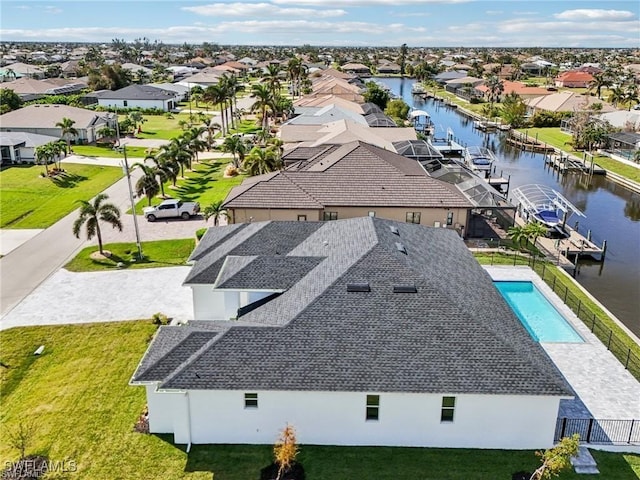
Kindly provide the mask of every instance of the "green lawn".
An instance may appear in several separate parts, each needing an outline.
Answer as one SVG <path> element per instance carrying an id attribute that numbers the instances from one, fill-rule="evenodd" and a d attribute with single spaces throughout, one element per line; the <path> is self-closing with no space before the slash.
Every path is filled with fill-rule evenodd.
<path id="1" fill-rule="evenodd" d="M 137 245 L 133 243 L 117 243 L 105 244 L 103 248 L 111 252 L 111 258 L 93 260 L 90 255 L 97 251 L 97 246 L 86 247 L 75 258 L 64 266 L 68 271 L 79 272 L 106 270 L 116 270 L 126 268 L 150 268 L 186 265 L 187 260 L 195 245 L 195 239 L 179 239 L 177 240 L 169 240 L 145 242 L 141 243 L 144 257 L 143 261 L 137 261 Z"/>
<path id="2" fill-rule="evenodd" d="M 42 166 L 14 166 L 3 169 L 0 173 L 0 186 L 2 193 L 0 197 L 0 228 L 45 228 L 53 224 L 78 207 L 77 199 L 88 200 L 111 185 L 123 175 L 122 168 L 75 164 L 62 164 L 66 175 L 53 178 L 44 178 L 39 175 L 45 170 Z"/>
<path id="3" fill-rule="evenodd" d="M 185 178 L 178 180 L 176 190 L 172 186 L 170 181 L 165 184 L 165 194 L 174 198 L 178 198 L 184 201 L 199 201 L 202 209 L 213 202 L 223 200 L 231 189 L 233 187 L 240 184 L 245 177 L 242 174 L 235 177 L 227 178 L 222 177 L 226 166 L 232 160 L 228 160 L 214 161 L 205 161 L 193 163 L 193 172 L 185 171 Z M 148 205 L 148 201 L 145 196 L 136 204 L 136 212 L 142 215 L 142 209 Z M 158 204 L 163 200 L 159 196 L 151 200 L 152 205 Z"/>
<path id="4" fill-rule="evenodd" d="M 519 131 L 527 134 L 531 137 L 581 158 L 583 157 L 583 152 L 574 150 L 572 146 L 568 144 L 572 139 L 572 135 L 562 132 L 559 127 L 550 127 L 546 128 L 536 128 L 520 129 Z M 640 168 L 636 168 L 625 164 L 605 156 L 595 156 L 595 162 L 604 168 L 636 182 L 640 182 Z"/>
<path id="5" fill-rule="evenodd" d="M 172 118 L 168 118 L 163 115 L 145 115 L 144 117 L 146 121 L 141 125 L 142 132 L 136 134 L 136 138 L 159 139 L 170 140 L 179 136 L 183 133 L 183 131 L 179 124 L 180 120 L 189 121 L 189 114 L 187 110 L 187 113 L 173 114 Z"/>
<path id="6" fill-rule="evenodd" d="M 74 154 L 90 157 L 124 158 L 123 152 L 112 148 L 92 145 L 75 145 L 72 147 Z M 127 152 L 127 157 L 138 158 L 144 158 L 147 154 L 147 148 L 143 147 L 127 146 L 126 150 Z"/>
<path id="7" fill-rule="evenodd" d="M 171 435 L 145 435 L 132 432 L 132 428 L 145 404 L 144 389 L 127 384 L 156 328 L 149 320 L 98 324 L 16 328 L 0 332 L 1 355 L 0 384 L 3 394 L 3 407 L 0 411 L 0 430 L 5 432 L 15 428 L 19 421 L 28 418 L 37 424 L 34 440 L 27 453 L 46 454 L 52 461 L 75 460 L 78 471 L 64 478 L 124 478 L 132 480 L 172 479 L 243 480 L 259 478 L 259 470 L 271 462 L 271 445 L 194 445 L 190 453 L 172 444 Z M 539 463 L 532 451 L 519 451 L 309 446 L 302 445 L 299 459 L 305 467 L 308 480 L 344 479 L 409 480 L 486 480 L 509 479 L 514 471 L 531 470 Z M 612 480 L 628 480 L 640 476 L 640 456 L 594 452 L 601 474 L 590 478 Z M 5 434 L 0 439 L 0 460 L 17 460 L 18 452 L 7 444 Z M 567 471 L 559 480 L 576 480 L 583 477 Z M 36 357 L 31 354 L 40 345 L 46 346 L 43 355 Z"/>

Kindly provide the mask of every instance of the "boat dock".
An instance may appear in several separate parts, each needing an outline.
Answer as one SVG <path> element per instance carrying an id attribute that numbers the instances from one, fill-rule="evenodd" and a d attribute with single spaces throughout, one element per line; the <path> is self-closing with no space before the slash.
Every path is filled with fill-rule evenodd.
<path id="1" fill-rule="evenodd" d="M 453 132 L 450 128 L 447 128 L 446 136 L 441 138 L 434 136 L 428 140 L 432 147 L 442 154 L 443 156 L 448 157 L 455 156 L 462 157 L 466 148 L 456 141 Z"/>
<path id="2" fill-rule="evenodd" d="M 550 166 L 552 168 L 557 170 L 561 173 L 572 172 L 579 172 L 593 174 L 606 174 L 606 170 L 592 161 L 589 161 L 585 159 L 580 159 L 577 157 L 558 154 L 545 155 L 545 164 Z"/>
<path id="3" fill-rule="evenodd" d="M 600 261 L 604 261 L 606 250 L 606 241 L 600 246 L 594 243 L 589 232 L 586 237 L 581 234 L 575 229 L 565 225 L 564 230 L 569 236 L 565 238 L 557 238 L 539 237 L 536 242 L 536 247 L 542 251 L 548 258 L 564 268 L 575 268 L 575 263 L 578 258 L 582 258 L 589 257 Z M 515 219 L 516 225 L 523 226 L 528 222 L 518 214 L 516 214 Z"/>
<path id="4" fill-rule="evenodd" d="M 519 132 L 515 130 L 510 130 L 507 140 L 508 143 L 521 149 L 522 150 L 543 153 L 555 153 L 555 148 L 543 142 L 540 142 L 531 138 L 527 134 Z"/>
<path id="5" fill-rule="evenodd" d="M 503 178 L 502 174 L 498 177 L 490 176 L 485 179 L 492 187 L 502 194 L 507 195 L 509 190 L 510 182 L 510 178 Z"/>

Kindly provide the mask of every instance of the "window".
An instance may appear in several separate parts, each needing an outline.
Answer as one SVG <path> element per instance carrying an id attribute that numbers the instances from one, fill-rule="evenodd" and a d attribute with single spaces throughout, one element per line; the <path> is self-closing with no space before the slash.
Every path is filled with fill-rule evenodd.
<path id="1" fill-rule="evenodd" d="M 369 217 L 375 217 L 375 211 L 369 211 L 368 214 Z"/>
<path id="2" fill-rule="evenodd" d="M 421 213 L 419 212 L 407 212 L 406 215 L 406 222 L 409 223 L 420 224 L 421 217 Z"/>
<path id="3" fill-rule="evenodd" d="M 244 393 L 245 408 L 258 408 L 258 394 L 256 393 Z"/>
<path id="4" fill-rule="evenodd" d="M 380 400 L 379 395 L 366 395 L 366 420 L 371 421 L 377 421 L 379 418 L 379 410 Z"/>
<path id="5" fill-rule="evenodd" d="M 128 101 L 126 100 L 123 101 L 123 106 L 126 107 L 128 106 Z"/>
<path id="6" fill-rule="evenodd" d="M 455 397 L 443 397 L 442 400 L 441 418 L 441 422 L 453 422 L 454 418 L 455 403 L 456 399 Z"/>
<path id="7" fill-rule="evenodd" d="M 447 225 L 451 226 L 453 223 L 453 216 L 454 216 L 453 212 L 448 212 L 447 215 Z"/>
<path id="8" fill-rule="evenodd" d="M 323 220 L 325 221 L 336 220 L 338 219 L 338 215 L 337 212 L 329 212 L 325 211 L 324 213 L 323 211 Z"/>
<path id="9" fill-rule="evenodd" d="M 297 218 L 298 221 L 307 221 L 307 216 L 305 215 L 298 215 Z"/>

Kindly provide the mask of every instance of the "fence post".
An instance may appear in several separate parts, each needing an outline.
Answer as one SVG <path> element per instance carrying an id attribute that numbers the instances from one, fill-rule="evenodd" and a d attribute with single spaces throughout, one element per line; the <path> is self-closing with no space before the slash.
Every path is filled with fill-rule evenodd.
<path id="1" fill-rule="evenodd" d="M 566 287 L 565 292 L 564 299 L 564 303 L 566 304 L 568 292 L 568 287 Z"/>
<path id="2" fill-rule="evenodd" d="M 629 347 L 627 357 L 625 363 L 625 369 L 628 369 L 629 360 L 630 360 L 631 349 Z"/>
<path id="3" fill-rule="evenodd" d="M 629 432 L 629 434 L 627 442 L 629 444 L 631 443 L 633 430 L 634 429 L 635 419 L 632 419 L 631 422 L 631 426 Z"/>
<path id="4" fill-rule="evenodd" d="M 581 300 L 579 300 L 577 312 L 576 316 L 579 318 L 580 314 L 581 306 Z"/>
<path id="5" fill-rule="evenodd" d="M 590 443 L 590 439 L 592 431 L 594 418 L 590 418 L 589 421 L 589 423 L 587 433 L 586 443 Z"/>
<path id="6" fill-rule="evenodd" d="M 564 417 L 562 419 L 562 425 L 560 437 L 561 439 L 565 437 L 565 435 L 567 419 L 568 418 Z"/>
<path id="7" fill-rule="evenodd" d="M 595 313 L 593 313 L 592 329 L 591 330 L 593 334 L 595 327 L 596 317 Z"/>
<path id="8" fill-rule="evenodd" d="M 554 276 L 552 288 L 552 289 L 555 293 L 555 289 L 557 277 L 555 276 Z"/>
<path id="9" fill-rule="evenodd" d="M 607 348 L 609 351 L 610 349 L 610 345 L 612 337 L 612 330 L 610 330 L 608 339 Z"/>

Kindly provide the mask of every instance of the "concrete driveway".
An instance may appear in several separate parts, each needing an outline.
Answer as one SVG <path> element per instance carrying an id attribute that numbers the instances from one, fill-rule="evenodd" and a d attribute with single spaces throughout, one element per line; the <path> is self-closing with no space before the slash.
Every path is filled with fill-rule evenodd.
<path id="1" fill-rule="evenodd" d="M 75 273 L 60 269 L 42 283 L 16 307 L 3 317 L 0 323 L 0 330 L 21 326 L 48 325 L 128 320 L 149 318 L 155 313 L 160 312 L 172 318 L 180 320 L 188 320 L 193 318 L 192 298 L 191 289 L 181 285 L 191 267 L 171 267 L 167 268 Z"/>

